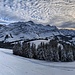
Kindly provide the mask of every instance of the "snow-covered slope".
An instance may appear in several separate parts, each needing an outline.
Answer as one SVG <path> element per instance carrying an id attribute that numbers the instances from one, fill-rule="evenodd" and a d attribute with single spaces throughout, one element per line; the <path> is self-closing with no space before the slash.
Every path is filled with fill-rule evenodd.
<path id="1" fill-rule="evenodd" d="M 12 23 L 8 25 L 2 25 L 1 23 L 0 28 L 0 41 L 9 42 L 21 40 L 24 40 L 22 41 L 29 39 L 37 39 L 41 38 L 45 39 L 46 38 L 50 39 L 54 38 L 58 38 L 59 40 L 60 42 L 60 40 L 65 41 L 65 40 L 69 42 L 71 39 L 71 41 L 75 41 L 74 39 L 75 37 L 75 31 L 74 30 L 60 29 L 59 29 L 55 26 L 46 25 L 46 26 L 41 24 L 37 24 L 32 21 L 27 21 L 29 22 L 18 22 Z"/>
<path id="2" fill-rule="evenodd" d="M 59 32 L 59 30 L 54 26 L 47 25 L 45 26 L 41 24 L 37 24 L 31 21 L 27 21 L 29 22 L 20 22 L 12 23 L 8 25 L 1 25 L 0 28 L 0 40 L 3 41 L 8 34 L 8 39 L 4 40 L 7 41 L 13 41 L 23 39 L 27 39 L 40 38 L 44 38 L 56 35 L 62 34 L 63 33 Z"/>
<path id="3" fill-rule="evenodd" d="M 65 36 L 68 35 L 75 36 L 75 30 L 71 30 L 65 29 L 60 29 L 60 32 L 64 34 Z"/>
<path id="4" fill-rule="evenodd" d="M 11 42 L 14 41 L 24 39 L 22 40 L 29 39 L 33 39 L 38 38 L 36 39 L 40 38 L 44 38 L 48 37 L 49 38 L 57 36 L 66 36 L 64 37 L 69 36 L 73 37 L 72 36 L 74 37 L 75 35 L 75 31 L 73 30 L 59 29 L 57 27 L 48 25 L 45 26 L 41 24 L 37 24 L 32 21 L 27 21 L 29 22 L 18 22 L 12 23 L 8 25 L 2 25 L 1 23 L 0 28 L 0 41 L 5 41 L 3 40 Z M 7 39 L 5 39 L 7 35 L 8 35 Z"/>
<path id="5" fill-rule="evenodd" d="M 0 47 L 0 75 L 75 75 L 75 62 L 71 62 L 67 63 L 68 62 L 63 63 L 57 62 L 49 62 L 37 60 L 25 58 L 23 57 L 16 56 L 12 54 L 12 50 L 5 49 L 1 49 Z"/>

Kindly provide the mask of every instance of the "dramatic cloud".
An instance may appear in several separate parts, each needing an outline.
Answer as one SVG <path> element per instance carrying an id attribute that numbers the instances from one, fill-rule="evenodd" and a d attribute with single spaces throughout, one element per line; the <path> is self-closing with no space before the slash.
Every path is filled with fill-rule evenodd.
<path id="1" fill-rule="evenodd" d="M 24 21 L 33 20 L 37 22 L 43 23 L 47 23 L 53 25 L 55 25 L 59 27 L 70 27 L 68 28 L 73 27 L 71 28 L 75 27 L 75 22 L 74 24 L 75 18 L 75 1 L 73 0 L 0 0 L 0 18 L 1 20 L 10 21 Z"/>

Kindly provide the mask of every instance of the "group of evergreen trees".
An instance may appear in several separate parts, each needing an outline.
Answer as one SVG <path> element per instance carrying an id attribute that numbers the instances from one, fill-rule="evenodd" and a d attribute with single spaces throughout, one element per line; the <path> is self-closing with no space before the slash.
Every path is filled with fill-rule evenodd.
<path id="1" fill-rule="evenodd" d="M 61 42 L 59 46 L 58 47 L 59 42 L 58 44 L 57 40 L 51 40 L 51 41 L 47 43 L 41 42 L 38 46 L 37 48 L 36 45 L 34 43 L 30 44 L 29 42 L 23 42 L 21 45 L 18 41 L 18 43 L 14 45 L 13 50 L 13 54 L 23 56 L 24 57 L 37 59 L 51 61 L 57 61 L 55 62 L 59 61 L 66 62 L 74 61 L 75 59 L 75 50 L 74 46 L 73 46 L 69 44 L 63 43 L 62 45 Z M 62 47 L 63 45 L 63 49 Z"/>

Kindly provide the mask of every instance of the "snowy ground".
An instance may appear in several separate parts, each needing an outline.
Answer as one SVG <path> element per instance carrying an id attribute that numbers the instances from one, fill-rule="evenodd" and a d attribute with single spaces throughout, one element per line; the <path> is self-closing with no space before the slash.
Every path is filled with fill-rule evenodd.
<path id="1" fill-rule="evenodd" d="M 5 49 L 1 49 L 0 47 L 0 75 L 75 75 L 75 62 L 64 63 L 56 62 L 49 62 L 37 60 L 25 58 L 18 56 L 16 56 L 12 54 L 12 50 Z"/>

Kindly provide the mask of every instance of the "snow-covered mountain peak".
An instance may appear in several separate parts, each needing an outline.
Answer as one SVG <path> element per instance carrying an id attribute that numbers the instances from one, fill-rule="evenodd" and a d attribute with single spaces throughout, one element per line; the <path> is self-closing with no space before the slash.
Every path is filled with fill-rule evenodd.
<path id="1" fill-rule="evenodd" d="M 62 31 L 62 29 L 58 29 L 56 26 L 52 26 L 48 25 L 37 24 L 32 21 L 27 21 L 29 22 L 18 22 L 12 23 L 8 25 L 1 25 L 0 28 L 0 41 L 7 42 L 19 41 L 19 40 L 23 41 L 26 40 L 30 39 L 28 40 L 35 39 L 49 39 L 47 40 L 55 39 L 60 42 L 62 42 L 62 41 L 66 43 L 69 42 L 71 45 L 72 41 L 74 45 L 75 41 L 74 38 L 75 40 L 75 31 L 73 30 L 67 30 L 63 29 Z"/>
<path id="2" fill-rule="evenodd" d="M 0 28 L 0 36 L 1 37 L 0 40 L 2 40 L 3 41 L 6 35 L 8 35 L 11 38 L 10 35 L 12 35 L 13 38 L 12 38 L 13 40 L 18 40 L 22 38 L 22 39 L 32 39 L 32 38 L 46 38 L 46 37 L 53 36 L 53 35 L 59 35 L 58 29 L 56 28 L 56 26 L 50 26 L 50 25 L 47 25 L 46 26 L 41 24 L 37 24 L 32 21 L 28 21 L 28 22 L 15 22 L 15 23 L 12 23 L 8 25 L 3 25 L 3 26 L 1 26 L 1 28 Z M 12 40 L 9 40 L 12 41 Z M 9 39 L 9 38 L 8 39 Z M 2 39 L 3 39 L 3 40 Z"/>

